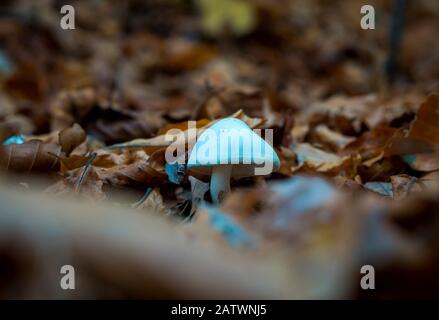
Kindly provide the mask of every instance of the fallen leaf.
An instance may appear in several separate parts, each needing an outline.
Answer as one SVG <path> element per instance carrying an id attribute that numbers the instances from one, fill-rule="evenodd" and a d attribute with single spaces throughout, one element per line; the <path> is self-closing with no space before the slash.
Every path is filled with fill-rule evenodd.
<path id="1" fill-rule="evenodd" d="M 164 204 L 164 203 L 163 199 L 158 188 L 154 188 L 145 201 L 144 201 L 138 206 L 135 208 L 142 209 L 147 209 L 151 212 L 155 212 L 159 214 L 162 213 L 166 213 L 167 210 Z"/>
<path id="2" fill-rule="evenodd" d="M 304 165 L 307 165 L 313 168 L 319 172 L 325 172 L 339 166 L 343 163 L 343 159 L 335 154 L 324 151 L 314 147 L 307 143 L 299 143 L 301 144 L 296 144 L 292 147 L 296 155 L 298 163 L 298 168 Z"/>
<path id="3" fill-rule="evenodd" d="M 381 195 L 385 197 L 393 198 L 393 188 L 392 183 L 388 182 L 371 181 L 364 184 L 365 188 Z"/>
<path id="4" fill-rule="evenodd" d="M 69 156 L 72 151 L 83 142 L 84 142 L 86 138 L 86 134 L 85 132 L 81 127 L 81 126 L 75 123 L 72 127 L 63 130 L 59 132 L 59 143 L 61 146 L 62 151 L 67 155 L 65 156 Z"/>
<path id="5" fill-rule="evenodd" d="M 404 199 L 408 196 L 413 193 L 422 192 L 426 187 L 423 182 L 415 177 L 404 174 L 401 175 L 391 176 L 391 181 L 393 192 L 393 199 L 398 200 Z"/>
<path id="6" fill-rule="evenodd" d="M 19 172 L 44 171 L 43 172 L 58 170 L 59 166 L 59 162 L 58 158 L 61 153 L 61 148 L 59 145 L 51 143 L 44 143 L 39 140 L 31 140 L 21 144 L 0 145 L 0 167 L 2 170 Z"/>
<path id="7" fill-rule="evenodd" d="M 143 161 L 139 161 L 128 165 L 124 164 L 117 166 L 109 168 L 97 168 L 98 173 L 101 178 L 108 183 L 117 186 L 127 186 L 129 185 L 133 186 L 140 185 L 154 186 L 162 184 L 166 182 L 167 178 L 166 173 L 162 172 L 159 172 L 151 167 L 147 160 Z"/>
<path id="8" fill-rule="evenodd" d="M 439 169 L 439 94 L 432 94 L 423 102 L 419 108 L 415 119 L 412 124 L 410 129 L 406 135 L 398 135 L 390 142 L 386 152 L 387 156 L 395 155 L 399 155 L 403 156 L 406 163 L 415 170 L 424 171 L 433 171 Z"/>
<path id="9" fill-rule="evenodd" d="M 137 139 L 124 143 L 116 144 L 108 147 L 112 149 L 119 148 L 139 148 L 154 147 L 154 152 L 158 148 L 166 147 L 172 144 L 177 136 L 177 133 L 168 133 L 168 138 L 166 138 L 166 134 L 159 135 L 149 139 Z M 238 111 L 230 116 L 232 118 L 236 118 L 241 120 L 245 122 L 251 129 L 258 128 L 264 123 L 264 120 L 259 118 L 252 118 L 246 115 L 242 110 L 238 110 Z M 184 140 L 186 144 L 193 144 L 196 138 L 200 136 L 204 132 L 204 128 L 205 129 L 214 124 L 217 121 L 215 120 L 208 123 L 201 122 L 202 126 L 199 128 L 197 128 L 196 137 L 189 137 L 188 130 L 182 130 L 185 138 Z"/>
<path id="10" fill-rule="evenodd" d="M 327 145 L 336 152 L 344 148 L 349 144 L 353 142 L 355 139 L 354 137 L 346 136 L 338 132 L 332 130 L 325 125 L 321 124 L 314 128 L 313 133 L 315 137 L 313 141 L 318 143 Z"/>
<path id="11" fill-rule="evenodd" d="M 339 154 L 342 156 L 352 155 L 353 153 L 357 153 L 360 155 L 363 162 L 370 161 L 366 163 L 369 166 L 378 161 L 381 160 L 384 155 L 385 148 L 390 140 L 395 134 L 397 130 L 393 128 L 387 127 L 378 127 L 361 135 L 358 139 L 348 144 Z M 373 160 L 372 162 L 369 160 Z"/>

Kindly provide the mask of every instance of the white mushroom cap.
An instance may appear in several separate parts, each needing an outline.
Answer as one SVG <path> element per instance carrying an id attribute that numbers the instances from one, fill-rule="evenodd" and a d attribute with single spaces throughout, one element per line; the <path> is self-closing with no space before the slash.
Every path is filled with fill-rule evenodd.
<path id="1" fill-rule="evenodd" d="M 276 153 L 270 145 L 242 121 L 234 118 L 226 118 L 219 121 L 204 131 L 197 140 L 190 154 L 187 167 L 191 171 L 207 175 L 211 175 L 213 167 L 220 166 L 233 165 L 231 176 L 237 178 L 258 175 L 254 168 L 272 168 L 272 171 L 277 171 L 280 165 L 280 161 Z M 270 172 L 263 174 L 269 174 Z"/>

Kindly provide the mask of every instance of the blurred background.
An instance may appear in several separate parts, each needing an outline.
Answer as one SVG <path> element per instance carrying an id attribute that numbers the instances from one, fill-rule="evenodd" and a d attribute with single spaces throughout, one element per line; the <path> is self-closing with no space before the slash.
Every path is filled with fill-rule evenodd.
<path id="1" fill-rule="evenodd" d="M 27 192 L 41 190 L 57 180 L 55 187 L 46 189 L 46 194 L 66 195 L 77 181 L 85 161 L 70 171 L 65 166 L 53 171 L 53 159 L 43 165 L 40 149 L 27 151 L 13 165 L 6 142 L 0 150 L 0 168 L 24 174 L 12 186 L 0 185 L 0 298 L 338 298 L 439 297 L 436 271 L 439 264 L 437 211 L 439 207 L 435 193 L 422 193 L 423 198 L 397 205 L 369 199 L 344 198 L 321 181 L 299 180 L 299 187 L 288 179 L 297 165 L 292 143 L 312 142 L 335 156 L 318 153 L 315 167 L 300 166 L 299 170 L 326 175 L 351 192 L 363 190 L 363 182 L 385 182 L 387 187 L 404 186 L 401 198 L 425 186 L 413 181 L 434 169 L 382 158 L 384 144 L 397 128 L 407 129 L 425 96 L 439 90 L 439 1 L 435 0 L 186 0 L 70 0 L 1 0 L 0 5 L 0 143 L 21 135 L 41 138 L 45 145 L 58 141 L 58 132 L 78 124 L 85 129 L 75 156 L 83 156 L 106 145 L 163 135 L 165 129 L 189 120 L 213 121 L 243 109 L 248 121 L 266 120 L 264 128 L 275 128 L 274 144 L 283 164 L 276 178 L 286 183 L 277 189 L 253 189 L 235 193 L 223 207 L 263 241 L 259 251 L 242 252 L 219 240 L 207 219 L 188 225 L 169 223 L 119 204 L 104 207 L 102 185 L 116 185 L 122 189 L 136 189 L 135 200 L 143 194 L 146 183 L 162 188 L 148 202 L 149 209 L 162 210 L 168 195 L 175 203 L 178 196 L 163 163 L 138 179 L 124 167 L 153 155 L 133 152 L 105 154 L 106 165 L 116 163 L 113 174 L 98 180 L 104 169 L 93 169 L 81 189 L 97 206 L 58 202 Z M 302 182 L 309 198 L 321 207 L 315 213 L 293 224 L 291 230 L 273 231 L 273 214 L 290 215 L 301 197 Z M 372 262 L 377 266 L 382 291 L 375 295 L 358 289 L 360 266 Z M 78 269 L 77 291 L 62 291 L 59 287 L 59 265 L 74 264 Z M 360 25 L 362 5 L 372 5 L 375 10 L 375 30 L 362 30 Z M 60 8 L 67 3 L 75 9 L 75 30 L 62 30 Z M 34 169 L 51 178 L 40 187 L 27 178 Z M 371 163 L 343 162 L 337 156 L 351 155 L 361 149 L 363 160 Z M 191 200 L 189 183 L 185 180 L 181 193 Z M 435 121 L 433 97 L 426 117 Z M 243 185 L 260 187 L 264 182 L 246 181 Z M 261 207 L 260 200 L 281 199 Z M 400 173 L 411 175 L 397 180 L 389 180 Z M 254 219 L 252 207 L 261 211 L 258 219 Z M 229 234 L 241 236 L 234 226 Z M 380 194 L 388 197 L 388 190 L 380 190 Z M 372 131 L 383 125 L 385 130 Z M 313 191 L 324 190 L 318 196 Z"/>
<path id="2" fill-rule="evenodd" d="M 16 118 L 17 132 L 38 134 L 62 127 L 63 122 L 50 108 L 63 100 L 58 96 L 69 89 L 84 99 L 109 99 L 144 117 L 143 111 L 148 110 L 149 128 L 138 124 L 129 129 L 118 127 L 117 133 L 101 128 L 90 128 L 106 142 L 125 141 L 135 137 L 145 137 L 161 126 L 162 120 L 179 121 L 194 117 L 195 108 L 214 91 L 235 87 L 237 92 L 228 97 L 227 112 L 212 108 L 210 117 L 224 116 L 228 112 L 242 108 L 251 116 L 262 112 L 260 94 L 268 97 L 274 109 L 301 110 L 314 101 L 337 94 L 358 95 L 374 92 L 385 94 L 391 90 L 407 91 L 413 89 L 429 92 L 438 90 L 438 43 L 434 41 L 438 26 L 439 4 L 433 0 L 407 1 L 378 1 L 232 0 L 200 0 L 186 1 L 172 0 L 128 1 L 118 2 L 101 0 L 81 1 L 3 1 L 0 5 L 0 70 L 1 100 L 3 113 L 13 107 Z M 60 25 L 60 8 L 67 3 L 75 7 L 75 30 L 61 30 Z M 365 3 L 375 7 L 376 30 L 362 30 L 360 9 Z M 386 68 L 389 58 L 395 66 L 389 73 Z M 398 33 L 402 34 L 400 45 L 390 44 L 398 41 Z M 79 124 L 87 127 L 88 118 Z"/>

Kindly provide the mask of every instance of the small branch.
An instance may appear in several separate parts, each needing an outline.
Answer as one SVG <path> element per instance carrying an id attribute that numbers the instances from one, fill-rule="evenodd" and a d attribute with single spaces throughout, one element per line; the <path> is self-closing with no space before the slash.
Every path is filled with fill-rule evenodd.
<path id="1" fill-rule="evenodd" d="M 91 168 L 93 162 L 96 158 L 97 155 L 94 151 L 91 155 L 91 156 L 87 161 L 84 167 L 84 169 L 82 173 L 75 186 L 75 192 L 78 193 L 83 182 L 87 176 Z"/>
<path id="2" fill-rule="evenodd" d="M 133 208 L 137 208 L 145 202 L 151 193 L 153 189 L 152 187 L 148 187 L 145 192 L 141 199 L 140 200 L 136 202 L 131 205 Z"/>

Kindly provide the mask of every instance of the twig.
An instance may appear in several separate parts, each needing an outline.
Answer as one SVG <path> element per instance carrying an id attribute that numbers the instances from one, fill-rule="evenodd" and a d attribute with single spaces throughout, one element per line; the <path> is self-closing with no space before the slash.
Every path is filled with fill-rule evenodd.
<path id="1" fill-rule="evenodd" d="M 78 193 L 82 183 L 87 176 L 91 168 L 93 162 L 96 158 L 97 155 L 94 151 L 91 155 L 91 156 L 87 161 L 84 167 L 84 169 L 80 177 L 76 183 L 75 188 L 75 192 Z"/>
<path id="2" fill-rule="evenodd" d="M 141 199 L 140 200 L 136 202 L 131 205 L 133 208 L 137 208 L 145 202 L 151 193 L 153 189 L 151 188 L 153 187 L 148 187 L 145 192 Z"/>

